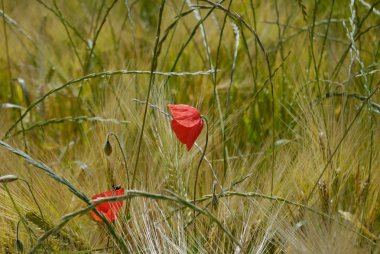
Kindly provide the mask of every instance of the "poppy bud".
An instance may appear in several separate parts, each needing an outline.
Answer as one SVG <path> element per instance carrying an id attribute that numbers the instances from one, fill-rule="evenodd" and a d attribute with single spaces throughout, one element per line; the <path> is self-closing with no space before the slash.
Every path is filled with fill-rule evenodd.
<path id="1" fill-rule="evenodd" d="M 19 252 L 23 252 L 24 250 L 24 246 L 22 242 L 18 239 L 17 239 L 15 243 L 16 245 L 17 251 Z"/>
<path id="2" fill-rule="evenodd" d="M 3 175 L 5 176 L 1 176 L 0 179 L 0 183 L 7 183 L 12 182 L 18 180 L 18 177 L 14 175 Z"/>
<path id="3" fill-rule="evenodd" d="M 109 156 L 112 154 L 112 146 L 109 140 L 107 138 L 107 140 L 104 145 L 104 148 L 103 148 L 106 155 Z"/>

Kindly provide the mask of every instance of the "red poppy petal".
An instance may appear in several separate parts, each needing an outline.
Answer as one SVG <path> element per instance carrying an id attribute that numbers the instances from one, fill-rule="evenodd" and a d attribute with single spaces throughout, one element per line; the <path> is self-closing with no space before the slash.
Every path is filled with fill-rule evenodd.
<path id="1" fill-rule="evenodd" d="M 197 122 L 193 127 L 189 128 L 190 127 L 185 127 L 182 125 L 177 121 L 173 119 L 172 122 L 172 128 L 177 137 L 180 141 L 181 143 L 186 144 L 187 148 L 187 150 L 190 150 L 193 145 L 200 134 L 203 128 L 203 122 L 200 118 Z"/>
<path id="2" fill-rule="evenodd" d="M 103 213 L 108 211 L 110 208 L 110 203 L 108 202 L 104 203 L 103 203 L 97 206 L 96 205 L 96 210 L 100 211 L 98 212 L 103 212 Z"/>
<path id="3" fill-rule="evenodd" d="M 121 189 L 118 189 L 114 191 L 114 195 L 117 196 L 124 195 L 124 188 L 119 188 Z"/>
<path id="4" fill-rule="evenodd" d="M 187 150 L 189 151 L 193 145 L 200 134 L 203 128 L 203 122 L 202 119 L 199 123 L 192 128 L 190 130 L 188 134 L 187 140 L 186 142 Z"/>
<path id="5" fill-rule="evenodd" d="M 196 108 L 186 105 L 180 104 L 176 105 L 170 104 L 168 106 L 174 120 L 175 120 L 181 125 L 185 127 L 192 127 L 196 125 L 201 118 L 200 117 L 200 113 Z"/>
<path id="6" fill-rule="evenodd" d="M 186 144 L 187 140 L 187 136 L 189 131 L 189 128 L 185 127 L 179 123 L 174 119 L 172 121 L 172 128 L 175 134 L 180 141 L 181 142 L 184 144 Z"/>
<path id="7" fill-rule="evenodd" d="M 115 202 L 107 202 L 96 206 L 96 210 L 104 215 L 109 222 L 111 222 L 116 218 L 118 217 L 118 212 L 120 208 L 121 208 L 123 204 L 123 200 Z M 93 200 L 97 198 L 106 197 L 119 196 L 124 194 L 124 188 L 119 188 L 121 189 L 110 191 L 105 192 L 92 196 Z M 90 211 L 91 214 L 95 220 L 100 222 L 102 221 L 100 217 L 94 212 Z"/>
<path id="8" fill-rule="evenodd" d="M 106 218 L 109 222 L 113 222 L 114 221 L 116 217 L 114 211 L 110 209 L 106 214 L 104 214 Z"/>
<path id="9" fill-rule="evenodd" d="M 171 112 L 172 116 L 172 128 L 176 135 L 179 140 L 184 144 L 186 144 L 188 150 L 190 150 L 193 145 L 201 132 L 203 127 L 203 120 L 201 119 L 199 111 L 195 108 L 187 105 L 180 104 L 176 105 L 170 103 L 168 106 Z"/>
<path id="10" fill-rule="evenodd" d="M 90 212 L 91 214 L 96 221 L 101 222 L 102 220 L 101 219 L 95 212 L 91 211 Z"/>

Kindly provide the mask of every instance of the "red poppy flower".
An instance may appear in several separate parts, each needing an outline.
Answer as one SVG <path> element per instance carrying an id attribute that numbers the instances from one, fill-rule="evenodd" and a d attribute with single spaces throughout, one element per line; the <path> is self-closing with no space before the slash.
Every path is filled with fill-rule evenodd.
<path id="1" fill-rule="evenodd" d="M 118 212 L 120 208 L 121 208 L 123 204 L 123 200 L 120 201 L 103 203 L 97 206 L 96 205 L 96 210 L 100 213 L 104 215 L 109 222 L 113 222 L 117 217 L 118 219 Z M 124 194 L 124 188 L 120 188 L 120 189 L 105 192 L 92 196 L 92 200 L 94 200 L 101 197 L 107 197 L 120 196 Z M 102 221 L 100 217 L 94 212 L 90 211 L 92 216 L 95 220 L 100 222 Z"/>
<path id="2" fill-rule="evenodd" d="M 168 106 L 172 116 L 172 128 L 177 137 L 181 143 L 186 144 L 188 152 L 193 145 L 200 134 L 202 130 L 204 124 L 199 112 L 196 108 L 186 105 L 181 104 L 175 105 L 170 103 Z"/>

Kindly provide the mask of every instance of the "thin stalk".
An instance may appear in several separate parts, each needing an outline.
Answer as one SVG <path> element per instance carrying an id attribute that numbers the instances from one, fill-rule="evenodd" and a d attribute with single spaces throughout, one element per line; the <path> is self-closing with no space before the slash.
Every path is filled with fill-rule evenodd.
<path id="1" fill-rule="evenodd" d="M 105 23 L 110 12 L 118 0 L 114 0 L 108 8 L 98 29 L 97 30 L 95 35 L 90 46 L 90 52 L 86 60 L 83 70 L 83 75 L 84 75 L 90 72 L 92 59 L 94 55 L 94 52 L 98 38 L 103 27 Z M 81 102 L 79 99 L 80 99 L 82 93 L 83 87 L 83 83 L 81 83 L 80 88 L 78 94 L 78 108 L 80 108 Z M 101 7 L 100 10 L 101 11 L 103 7 Z M 91 87 L 90 87 L 91 89 L 93 88 Z M 100 11 L 99 14 L 100 16 Z"/>
<path id="2" fill-rule="evenodd" d="M 230 112 L 231 91 L 234 79 L 234 77 L 236 69 L 236 64 L 238 55 L 238 51 L 240 38 L 240 31 L 237 25 L 233 22 L 231 22 L 231 25 L 235 35 L 235 43 L 233 57 L 230 76 L 230 80 L 229 85 L 227 91 L 225 105 L 224 122 L 227 122 Z M 228 151 L 227 136 L 228 134 L 226 125 L 224 125 L 223 142 L 225 147 L 224 152 L 224 159 L 223 157 L 225 171 L 224 169 L 224 177 L 226 177 L 226 173 L 228 168 L 228 158 L 229 156 Z"/>
<path id="3" fill-rule="evenodd" d="M 111 132 L 109 132 L 107 136 L 107 141 L 112 135 L 116 140 L 120 151 L 121 151 L 124 162 L 124 166 L 126 173 L 126 179 L 127 177 L 126 184 L 127 188 L 130 188 L 129 183 L 129 172 L 127 162 L 126 156 L 124 151 L 122 147 L 118 137 L 115 133 Z"/>
<path id="4" fill-rule="evenodd" d="M 22 131 L 21 129 L 24 144 L 24 148 L 26 152 L 28 152 L 28 148 L 26 140 L 25 133 L 26 132 L 25 129 L 23 121 L 21 121 L 21 125 Z M 19 117 L 21 117 L 22 113 L 20 108 L 19 113 Z"/>
<path id="5" fill-rule="evenodd" d="M 20 219 L 17 223 L 16 228 L 16 251 L 20 253 L 23 253 L 23 245 L 21 241 L 19 239 L 19 231 Z"/>
<path id="6" fill-rule="evenodd" d="M 19 122 L 23 120 L 28 113 L 34 108 L 48 97 L 53 94 L 59 91 L 77 83 L 91 79 L 103 77 L 107 77 L 117 75 L 134 75 L 132 74 L 141 75 L 151 74 L 151 71 L 129 70 L 113 70 L 89 74 L 69 81 L 60 86 L 49 91 L 31 104 L 26 109 L 19 119 L 13 123 L 11 127 L 7 131 L 3 137 L 3 140 L 7 138 L 12 130 L 16 127 Z M 207 75 L 211 75 L 215 70 L 208 70 L 210 71 L 186 72 L 169 72 L 153 71 L 153 74 L 157 75 L 170 76 L 190 76 Z"/>
<path id="7" fill-rule="evenodd" d="M 112 202 L 130 199 L 138 197 L 146 198 L 156 200 L 165 200 L 175 202 L 201 213 L 208 217 L 213 222 L 217 224 L 237 246 L 241 247 L 239 242 L 232 234 L 218 219 L 205 209 L 202 208 L 195 205 L 191 202 L 176 195 L 172 193 L 169 195 L 158 194 L 135 190 L 128 190 L 125 195 L 109 197 L 105 198 L 99 198 L 92 204 L 91 204 L 86 207 L 74 212 L 65 215 L 61 219 L 58 225 L 51 229 L 39 238 L 37 243 L 28 253 L 36 253 L 39 248 L 42 244 L 49 236 L 53 235 L 63 228 L 67 223 L 76 217 L 83 215 L 94 209 L 97 206 L 103 203 Z"/>
<path id="8" fill-rule="evenodd" d="M 74 117 L 54 118 L 37 122 L 29 126 L 23 130 L 18 131 L 11 135 L 10 137 L 12 137 L 16 136 L 22 132 L 25 137 L 25 133 L 33 130 L 36 128 L 41 128 L 51 124 L 60 124 L 69 122 L 72 123 L 77 123 L 79 124 L 83 122 L 96 122 L 105 123 L 122 124 L 126 124 L 130 123 L 129 121 L 113 119 L 111 118 L 91 117 L 89 116 L 77 116 L 79 117 Z"/>
<path id="9" fill-rule="evenodd" d="M 276 15 L 277 33 L 279 42 L 279 46 L 281 59 L 283 62 L 284 58 L 284 49 L 282 35 L 283 33 L 280 24 L 280 14 L 278 5 L 278 1 L 276 0 L 275 1 L 275 9 Z M 284 87 L 285 79 L 285 73 L 283 68 L 282 70 L 282 84 Z M 285 26 L 284 31 L 286 27 L 287 26 Z"/>
<path id="10" fill-rule="evenodd" d="M 210 200 L 205 207 L 207 207 L 212 204 L 215 197 L 215 195 L 217 199 L 223 198 L 234 197 L 234 196 L 246 198 L 260 198 L 281 203 L 283 203 L 300 208 L 322 217 L 330 220 L 342 227 L 356 234 L 366 240 L 372 244 L 376 245 L 377 243 L 374 241 L 378 240 L 372 236 L 375 236 L 371 234 L 363 234 L 359 231 L 358 231 L 353 228 L 347 226 L 343 223 L 329 215 L 321 211 L 315 209 L 307 205 L 278 196 L 271 196 L 256 192 L 242 192 L 230 191 L 234 186 L 240 183 L 252 175 L 250 174 L 240 179 L 234 183 L 228 188 L 223 190 L 217 194 L 208 194 L 201 197 L 196 200 L 199 203 Z M 182 207 L 174 211 L 175 212 L 185 209 L 187 207 Z M 190 220 L 186 227 L 192 223 Z M 170 218 L 171 217 L 167 217 L 166 220 Z M 196 215 L 199 216 L 199 213 Z"/>
<path id="11" fill-rule="evenodd" d="M 85 44 L 87 44 L 87 40 L 82 34 L 82 32 L 77 30 L 72 24 L 68 22 L 59 10 L 56 10 L 46 4 L 41 0 L 36 0 L 36 1 L 54 14 L 59 18 L 62 23 L 65 23 L 65 26 L 69 27 L 81 41 Z"/>
<path id="12" fill-rule="evenodd" d="M 366 19 L 367 19 L 377 5 L 380 4 L 380 0 L 379 0 L 372 4 L 371 7 L 368 11 L 364 17 L 357 26 L 357 31 L 354 36 L 354 41 L 359 40 L 362 35 L 363 35 L 371 29 L 378 26 L 372 26 L 368 28 L 364 31 L 363 32 L 359 32 Z M 331 77 L 332 80 L 336 78 L 338 74 L 340 69 L 342 66 L 345 59 L 349 52 L 351 47 L 352 47 L 352 43 L 350 41 L 350 43 L 341 57 L 337 63 L 336 66 L 333 71 Z"/>
<path id="13" fill-rule="evenodd" d="M 185 207 L 195 210 L 207 216 L 221 228 L 236 245 L 241 246 L 239 242 L 221 222 L 209 212 L 205 209 L 195 205 L 190 201 L 184 199 L 172 193 L 169 195 L 158 194 L 135 190 L 128 190 L 125 195 L 102 198 L 98 198 L 93 204 L 74 212 L 64 215 L 61 219 L 58 225 L 57 225 L 39 238 L 37 243 L 29 253 L 35 253 L 45 240 L 50 236 L 56 233 L 65 226 L 68 222 L 77 217 L 85 214 L 99 205 L 103 203 L 120 201 L 139 197 L 157 200 L 163 200 L 172 201 L 181 204 Z M 219 198 L 238 196 L 238 197 L 251 198 L 261 198 L 294 206 L 301 208 L 323 217 L 330 219 L 344 228 L 351 231 L 372 243 L 376 246 L 376 242 L 359 232 L 345 225 L 336 219 L 325 213 L 319 211 L 313 208 L 303 204 L 280 197 L 274 196 L 269 196 L 264 194 L 253 192 L 242 193 L 240 192 L 228 191 L 219 195 Z M 212 199 L 214 194 L 210 194 L 204 196 L 197 200 L 199 202 Z"/>
<path id="14" fill-rule="evenodd" d="M 12 147 L 6 143 L 0 140 L 0 146 L 6 149 L 16 155 L 24 159 L 24 161 L 38 168 L 46 173 L 50 177 L 61 184 L 65 185 L 74 195 L 89 205 L 91 204 L 91 200 L 84 194 L 80 192 L 65 178 L 56 174 L 51 168 L 42 162 L 34 159 L 27 154 L 20 150 Z M 108 231 L 112 236 L 117 243 L 121 251 L 125 253 L 127 250 L 126 244 L 123 239 L 119 236 L 115 230 L 114 226 L 107 220 L 105 216 L 95 209 L 93 210 L 102 220 L 105 224 Z"/>
<path id="15" fill-rule="evenodd" d="M 4 187 L 7 193 L 10 198 L 13 205 L 20 219 L 27 231 L 29 235 L 30 241 L 33 245 L 33 240 L 30 227 L 25 219 L 22 215 L 13 197 L 8 188 L 6 183 L 3 183 L 3 187 Z"/>
<path id="16" fill-rule="evenodd" d="M 365 105 L 369 105 L 367 104 L 371 97 L 378 91 L 379 87 L 380 81 L 379 81 L 376 88 L 367 98 L 362 104 L 358 111 L 346 130 L 343 136 L 340 140 L 334 151 L 332 153 L 330 157 L 320 174 L 308 196 L 306 200 L 306 202 L 307 204 L 310 200 L 312 196 L 312 195 L 316 188 L 320 179 L 321 179 L 324 173 L 332 161 L 332 160 L 343 142 L 346 137 L 351 129 L 353 125 L 356 121 L 358 117 L 362 111 Z"/>
<path id="17" fill-rule="evenodd" d="M 225 8 L 224 6 L 219 3 L 216 3 L 209 0 L 199 0 L 205 2 L 213 6 L 210 8 L 216 8 L 228 14 L 230 18 L 234 19 L 238 21 L 248 29 L 254 36 L 257 40 L 259 46 L 265 57 L 266 66 L 268 71 L 268 78 L 271 88 L 271 98 L 272 104 L 271 102 L 272 110 L 272 157 L 271 170 L 272 175 L 271 192 L 272 195 L 273 191 L 273 183 L 275 164 L 275 119 L 274 117 L 275 113 L 274 90 L 274 86 L 272 78 L 272 72 L 270 63 L 268 53 L 264 47 L 255 29 L 254 29 L 238 14 Z"/>
<path id="18" fill-rule="evenodd" d="M 60 9 L 59 8 L 57 3 L 56 0 L 53 1 L 54 6 L 56 9 L 56 13 L 65 29 L 66 32 L 72 49 L 83 71 L 84 71 L 84 65 L 80 57 L 77 49 L 74 42 L 69 30 L 69 29 L 65 21 L 65 19 Z"/>
<path id="19" fill-rule="evenodd" d="M 7 68 L 8 76 L 9 80 L 8 81 L 10 89 L 10 101 L 13 102 L 15 98 L 14 97 L 14 88 L 13 88 L 11 80 L 12 80 L 11 67 L 9 49 L 8 40 L 6 23 L 5 16 L 5 11 L 4 0 L 1 0 L 2 9 L 4 14 L 3 21 L 3 25 L 5 44 L 5 48 L 7 60 Z"/>
<path id="20" fill-rule="evenodd" d="M 321 87 L 320 89 L 319 68 L 319 64 L 321 63 L 317 63 L 317 62 L 314 50 L 314 35 L 316 19 L 317 12 L 319 4 L 318 0 L 315 0 L 314 2 L 313 21 L 312 25 L 309 31 L 310 49 L 313 62 L 314 70 L 316 78 L 317 87 L 318 95 L 320 98 L 322 96 Z M 323 124 L 324 131 L 326 136 L 327 146 L 327 152 L 329 157 L 331 157 L 331 152 L 330 141 L 326 119 L 326 114 L 324 109 L 323 104 L 321 104 L 321 108 Z M 325 43 L 328 31 L 328 29 L 325 34 L 322 50 L 320 57 L 321 59 L 323 52 Z M 331 164 L 331 172 L 333 172 L 333 169 Z"/>
<path id="21" fill-rule="evenodd" d="M 338 97 L 353 98 L 362 101 L 366 101 L 367 99 L 367 97 L 354 93 L 345 93 L 347 92 L 342 93 L 336 92 L 332 92 L 334 93 L 326 93 L 323 97 L 322 95 L 321 100 L 333 97 Z M 370 108 L 375 111 L 380 112 L 380 104 L 374 102 L 370 100 L 367 101 L 370 103 Z"/>
<path id="22" fill-rule="evenodd" d="M 334 222 L 344 228 L 356 234 L 366 240 L 370 243 L 374 245 L 378 245 L 376 242 L 377 239 L 372 235 L 365 235 L 358 231 L 352 228 L 347 226 L 338 220 L 332 217 L 328 214 L 317 210 L 311 207 L 282 197 L 274 196 L 269 196 L 264 194 L 253 192 L 248 192 L 244 193 L 233 191 L 229 191 L 221 194 L 218 198 L 235 196 L 244 197 L 248 198 L 253 197 L 261 198 L 277 202 L 279 202 L 298 207 L 320 216 L 328 219 Z M 213 198 L 213 194 L 209 194 L 202 197 L 199 201 L 208 200 Z"/>
<path id="23" fill-rule="evenodd" d="M 214 6 L 210 8 L 210 9 L 205 15 L 204 17 L 199 20 L 198 21 L 194 28 L 191 32 L 188 38 L 179 51 L 170 70 L 173 71 L 174 71 L 177 65 L 182 54 L 192 39 L 195 35 L 197 30 L 201 25 L 211 14 L 216 7 L 217 6 Z M 168 83 L 170 78 L 170 75 L 165 81 L 165 82 L 163 85 L 165 88 Z M 219 4 L 220 3 L 224 2 L 226 0 L 220 0 Z M 184 13 L 186 15 L 191 12 L 188 11 Z"/>
<path id="24" fill-rule="evenodd" d="M 355 19 L 359 20 L 359 16 L 357 14 L 357 10 L 358 9 L 354 10 L 354 5 L 356 8 L 355 1 L 350 1 L 350 9 L 351 15 L 349 19 L 351 27 L 351 32 L 347 32 L 348 38 L 350 39 L 351 43 L 350 56 L 351 54 L 351 66 L 356 59 L 360 67 L 359 73 L 361 74 L 364 85 L 364 89 L 365 89 L 369 97 L 371 93 L 371 87 L 369 83 L 368 84 L 367 74 L 365 70 L 365 67 L 360 55 L 361 49 L 361 42 L 359 39 L 359 50 L 355 44 L 354 34 L 361 31 L 357 28 L 355 24 Z M 370 148 L 368 170 L 368 176 L 364 196 L 365 207 L 364 210 L 366 209 L 367 203 L 367 198 L 371 182 L 371 175 L 372 167 L 374 135 L 373 116 L 373 112 L 370 101 L 368 99 L 367 103 L 370 116 Z M 349 71 L 350 76 L 349 81 L 352 74 L 352 67 Z M 364 218 L 364 211 L 363 216 Z"/>
<path id="25" fill-rule="evenodd" d="M 206 117 L 202 116 L 201 117 L 204 121 L 206 125 L 206 137 L 205 146 L 201 157 L 196 170 L 194 185 L 193 196 L 193 203 L 195 206 L 196 202 L 196 193 L 198 180 L 198 176 L 201 164 L 206 153 L 208 143 L 209 125 Z M 196 236 L 196 225 L 195 220 L 196 212 L 194 209 L 193 213 L 194 223 L 194 232 Z"/>
<path id="26" fill-rule="evenodd" d="M 25 183 L 27 186 L 36 205 L 40 213 L 40 215 L 43 221 L 45 221 L 42 211 L 42 210 L 36 198 L 30 185 L 28 181 L 25 180 L 20 178 L 19 180 Z"/>
<path id="27" fill-rule="evenodd" d="M 225 131 L 226 133 L 226 129 L 224 121 L 225 120 L 222 115 L 220 102 L 219 97 L 217 90 L 217 71 L 216 73 L 215 71 L 213 80 L 214 86 L 213 92 L 214 94 L 215 100 L 212 102 L 216 101 L 218 109 L 220 116 L 220 120 L 223 139 L 223 173 L 222 184 L 224 183 L 226 175 L 228 169 L 227 157 L 226 136 Z M 215 65 L 215 69 L 217 70 L 219 66 L 220 51 L 224 32 L 225 27 L 228 15 L 225 13 L 219 39 L 217 50 L 216 60 Z M 230 10 L 233 0 L 231 0 L 228 6 L 228 10 Z"/>
<path id="28" fill-rule="evenodd" d="M 147 94 L 146 101 L 143 118 L 142 127 L 140 134 L 135 164 L 135 168 L 134 168 L 131 186 L 132 190 L 134 187 L 136 174 L 138 165 L 141 148 L 144 130 L 145 128 L 146 118 L 148 109 L 148 105 L 150 96 L 151 89 L 153 85 L 154 81 L 154 72 L 157 66 L 158 53 L 159 37 L 160 39 L 161 28 L 162 16 L 166 0 L 162 0 L 161 3 L 157 28 L 155 42 L 154 52 L 151 67 L 149 85 Z"/>
<path id="29" fill-rule="evenodd" d="M 91 61 L 92 56 L 93 58 L 93 54 L 100 32 L 101 31 L 110 12 L 118 0 L 114 0 L 111 4 L 109 8 L 107 10 L 99 27 L 97 30 L 92 42 L 93 43 L 91 47 L 90 52 L 86 61 L 84 71 L 85 69 L 85 74 L 89 72 L 89 68 Z"/>
<path id="30" fill-rule="evenodd" d="M 257 55 L 258 49 L 258 45 L 257 38 L 255 38 L 255 63 L 254 61 L 255 71 L 253 77 L 253 92 L 256 92 L 257 84 L 258 66 L 258 53 Z M 252 0 L 250 0 L 250 6 L 252 11 L 253 19 L 253 27 L 256 31 L 257 29 L 257 24 L 256 11 Z M 244 34 L 242 31 L 242 35 L 244 43 L 246 46 L 248 54 L 250 61 L 251 70 L 252 72 L 252 68 L 251 57 L 249 53 L 248 46 L 245 39 L 244 38 Z"/>
<path id="31" fill-rule="evenodd" d="M 329 30 L 331 22 L 333 10 L 334 8 L 335 0 L 332 0 L 331 2 L 331 6 L 329 15 L 327 23 L 327 26 L 324 38 L 323 39 L 322 48 L 320 52 L 319 63 L 318 61 L 317 69 L 319 72 L 322 61 L 322 59 L 323 55 L 327 40 Z M 315 26 L 315 23 L 312 25 Z"/>
<path id="32" fill-rule="evenodd" d="M 169 40 L 167 48 L 163 58 L 163 62 L 165 63 L 167 58 L 168 58 L 169 50 L 173 47 L 171 47 L 175 34 L 178 25 L 179 17 L 177 16 L 172 27 L 173 31 Z M 180 9 L 179 12 L 181 14 L 185 6 L 186 1 L 183 1 Z M 173 7 L 174 6 L 177 10 L 177 6 L 175 4 L 176 0 L 172 0 Z M 162 38 L 160 43 L 162 46 L 163 41 Z M 192 12 L 196 9 L 192 9 L 190 11 Z M 166 30 L 165 33 L 169 31 L 170 30 Z M 166 39 L 166 38 L 164 35 L 163 37 Z"/>

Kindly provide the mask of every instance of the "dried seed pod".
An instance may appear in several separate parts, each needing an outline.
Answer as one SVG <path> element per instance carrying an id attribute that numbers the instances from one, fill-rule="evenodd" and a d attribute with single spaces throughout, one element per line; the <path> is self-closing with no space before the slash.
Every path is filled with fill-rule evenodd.
<path id="1" fill-rule="evenodd" d="M 106 155 L 109 156 L 112 154 L 112 146 L 109 140 L 107 138 L 107 140 L 104 145 L 104 148 L 103 148 Z"/>
<path id="2" fill-rule="evenodd" d="M 0 179 L 0 183 L 7 183 L 12 182 L 18 180 L 18 177 L 14 175 L 3 175 L 5 176 L 1 176 Z"/>

